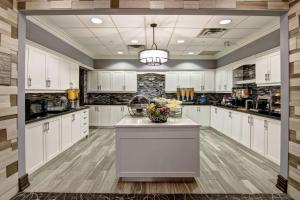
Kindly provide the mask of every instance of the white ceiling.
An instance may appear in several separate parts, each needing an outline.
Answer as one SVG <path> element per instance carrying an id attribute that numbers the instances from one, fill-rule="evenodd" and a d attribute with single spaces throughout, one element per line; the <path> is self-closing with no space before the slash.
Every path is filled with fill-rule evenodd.
<path id="1" fill-rule="evenodd" d="M 194 58 L 205 51 L 212 51 L 219 52 L 215 56 L 222 54 L 226 54 L 230 50 L 246 44 L 269 32 L 273 29 L 279 27 L 279 17 L 269 16 L 228 16 L 188 15 L 126 15 L 102 15 L 98 16 L 74 15 L 66 16 L 35 16 L 34 21 L 40 24 L 51 29 L 53 33 L 58 33 L 74 43 L 86 50 L 87 54 L 94 58 L 114 58 L 127 57 L 125 58 L 137 57 L 138 49 L 129 49 L 127 45 L 132 45 L 131 40 L 138 40 L 138 44 L 143 45 L 150 48 L 152 44 L 152 30 L 149 25 L 156 22 L 159 26 L 155 29 L 156 41 L 159 48 L 169 50 L 171 57 Z M 205 28 L 224 28 L 228 29 L 224 34 L 216 38 L 212 38 L 196 37 Z M 94 24 L 89 20 L 93 17 L 97 17 L 103 20 L 103 24 Z M 225 25 L 220 25 L 219 21 L 223 19 L 231 19 L 232 23 Z M 231 47 L 225 47 L 224 42 L 230 42 Z M 178 44 L 176 40 L 184 40 L 184 44 Z M 122 51 L 124 55 L 118 55 L 118 51 Z M 193 51 L 194 55 L 188 53 Z"/>

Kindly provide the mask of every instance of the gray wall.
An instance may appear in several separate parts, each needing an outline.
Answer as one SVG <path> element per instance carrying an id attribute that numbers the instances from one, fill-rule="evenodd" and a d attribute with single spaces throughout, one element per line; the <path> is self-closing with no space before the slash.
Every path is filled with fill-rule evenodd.
<path id="1" fill-rule="evenodd" d="M 54 51 L 56 51 L 62 54 L 80 62 L 88 66 L 93 67 L 93 59 L 87 55 L 59 38 L 50 33 L 33 23 L 27 20 L 26 23 L 26 37 L 27 39 L 46 47 Z"/>
<path id="2" fill-rule="evenodd" d="M 280 31 L 279 29 L 263 37 L 256 40 L 249 44 L 222 57 L 218 59 L 217 64 L 218 67 L 220 67 L 234 62 L 248 57 L 265 51 L 276 47 L 280 46 Z"/>
<path id="3" fill-rule="evenodd" d="M 99 59 L 94 61 L 94 68 L 96 69 L 111 70 L 134 70 L 149 71 L 156 70 L 154 71 L 167 70 L 196 70 L 211 69 L 215 69 L 217 65 L 217 61 L 215 60 L 170 60 L 165 64 L 160 66 L 154 67 L 145 65 L 141 63 L 136 59 L 127 59 L 129 60 L 123 59 L 113 59 L 115 60 L 107 59 Z"/>

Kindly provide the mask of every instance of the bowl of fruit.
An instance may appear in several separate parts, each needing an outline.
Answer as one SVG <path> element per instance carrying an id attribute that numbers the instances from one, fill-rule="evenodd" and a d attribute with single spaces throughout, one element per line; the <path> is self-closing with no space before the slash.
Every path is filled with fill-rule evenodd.
<path id="1" fill-rule="evenodd" d="M 166 106 L 167 102 L 165 99 L 161 98 L 157 99 L 155 99 L 148 105 L 147 110 L 147 115 L 150 120 L 155 123 L 163 123 L 167 122 L 168 116 L 169 118 L 170 109 Z"/>

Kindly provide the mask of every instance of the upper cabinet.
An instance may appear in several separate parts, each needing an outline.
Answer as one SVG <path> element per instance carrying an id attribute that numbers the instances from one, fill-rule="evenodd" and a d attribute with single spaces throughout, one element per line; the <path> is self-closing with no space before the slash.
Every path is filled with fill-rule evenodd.
<path id="1" fill-rule="evenodd" d="M 25 87 L 26 90 L 51 91 L 63 91 L 72 88 L 79 88 L 79 64 L 62 57 L 53 54 L 45 51 L 38 48 L 27 45 L 26 48 L 26 66 L 25 70 L 26 74 Z"/>
<path id="2" fill-rule="evenodd" d="M 124 72 L 126 71 L 89 71 L 88 74 L 88 92 L 136 92 L 137 90 L 137 76 L 136 72 L 132 71 Z"/>
<path id="3" fill-rule="evenodd" d="M 223 92 L 227 93 L 228 92 L 232 92 L 232 68 L 231 66 L 227 66 L 216 70 L 216 82 L 215 80 L 216 86 L 216 92 Z"/>
<path id="4" fill-rule="evenodd" d="M 263 56 L 257 57 L 256 60 L 256 84 L 259 85 L 280 85 L 281 79 L 280 74 L 281 66 L 280 51 L 276 51 Z"/>
<path id="5" fill-rule="evenodd" d="M 194 88 L 195 92 L 208 92 L 215 91 L 215 71 L 211 70 L 213 71 L 192 71 L 186 72 L 188 71 L 168 72 L 166 74 L 166 79 L 165 88 L 166 92 L 176 92 L 177 88 Z"/>

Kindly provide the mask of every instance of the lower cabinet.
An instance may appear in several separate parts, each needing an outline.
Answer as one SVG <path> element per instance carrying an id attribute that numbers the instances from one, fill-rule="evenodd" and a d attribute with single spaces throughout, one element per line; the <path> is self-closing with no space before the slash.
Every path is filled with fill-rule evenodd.
<path id="1" fill-rule="evenodd" d="M 231 114 L 231 126 L 232 124 L 231 133 L 231 138 L 239 142 L 241 140 L 242 126 L 242 117 L 240 113 L 238 112 L 236 112 L 232 111 Z"/>
<path id="2" fill-rule="evenodd" d="M 252 129 L 251 116 L 247 114 L 241 114 L 242 118 L 241 116 L 242 125 L 241 138 L 240 143 L 249 148 L 251 147 L 251 134 L 253 127 Z"/>
<path id="3" fill-rule="evenodd" d="M 88 109 L 48 119 L 34 123 L 26 125 L 25 134 L 25 158 L 26 172 L 30 174 L 58 155 L 58 154 L 67 149 L 88 134 L 88 117 L 85 126 L 82 126 L 82 116 L 88 116 Z"/>
<path id="4" fill-rule="evenodd" d="M 268 120 L 265 127 L 267 132 L 265 142 L 265 156 L 269 159 L 279 164 L 280 162 L 280 153 L 281 145 L 280 147 L 281 135 L 281 126 L 280 121 L 270 120 Z"/>
<path id="5" fill-rule="evenodd" d="M 212 127 L 218 131 L 221 132 L 223 132 L 223 121 L 224 121 L 223 117 L 224 113 L 224 109 L 218 107 L 212 106 L 211 107 L 211 127 Z"/>
<path id="6" fill-rule="evenodd" d="M 198 123 L 202 126 L 210 126 L 210 115 L 211 109 L 210 111 L 210 106 L 184 106 L 183 109 L 183 115 L 189 118 L 197 123 Z"/>
<path id="7" fill-rule="evenodd" d="M 262 155 L 264 155 L 265 149 L 265 132 L 266 134 L 265 123 L 268 121 L 263 118 L 258 117 L 254 116 L 251 116 L 252 128 L 251 147 L 251 149 Z"/>

